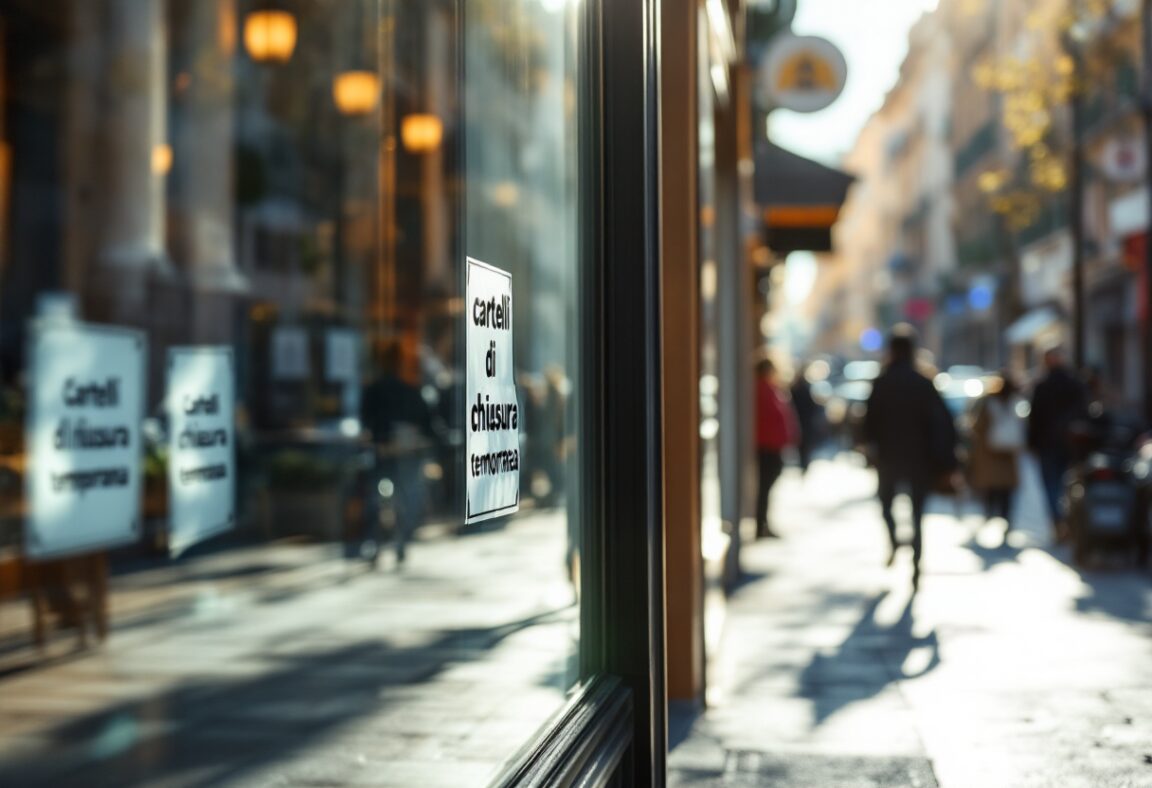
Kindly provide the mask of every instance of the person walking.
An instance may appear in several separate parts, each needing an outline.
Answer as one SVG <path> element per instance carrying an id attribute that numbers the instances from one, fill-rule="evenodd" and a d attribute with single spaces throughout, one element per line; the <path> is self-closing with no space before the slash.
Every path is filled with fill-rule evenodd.
<path id="1" fill-rule="evenodd" d="M 1044 355 L 1045 376 L 1037 383 L 1033 392 L 1027 428 L 1027 445 L 1038 461 L 1054 539 L 1062 542 L 1066 537 L 1066 528 L 1061 503 L 1064 481 L 1071 459 L 1070 427 L 1076 422 L 1085 418 L 1087 413 L 1087 396 L 1084 386 L 1068 368 L 1061 347 L 1052 347 Z"/>
<path id="2" fill-rule="evenodd" d="M 1019 484 L 1018 455 L 1026 446 L 1026 424 L 1019 412 L 1022 402 L 1010 374 L 1005 373 L 1000 376 L 1000 385 L 980 401 L 972 429 L 972 447 L 970 465 L 970 480 L 973 488 L 983 494 L 987 519 L 1003 518 L 1005 543 L 1011 528 L 1011 520 L 1014 497 Z"/>
<path id="3" fill-rule="evenodd" d="M 786 396 L 777 385 L 775 364 L 769 359 L 762 359 L 757 365 L 756 400 L 756 428 L 758 471 L 758 486 L 756 511 L 757 525 L 757 538 L 779 536 L 769 524 L 769 502 L 771 490 L 783 470 L 782 451 L 795 443 L 797 432 L 795 415 Z"/>
<path id="4" fill-rule="evenodd" d="M 395 512 L 394 543 L 397 565 L 405 563 L 408 543 L 424 520 L 426 491 L 424 476 L 425 455 L 436 438 L 431 411 L 417 386 L 406 377 L 402 344 L 393 341 L 382 348 L 380 373 L 363 391 L 361 402 L 361 423 L 368 432 L 374 447 L 375 462 L 366 494 L 366 526 L 359 555 L 375 565 L 379 555 L 379 531 L 381 515 L 381 484 L 388 490 Z"/>
<path id="5" fill-rule="evenodd" d="M 792 405 L 797 419 L 798 433 L 797 451 L 799 467 L 803 475 L 807 473 L 813 453 L 818 441 L 821 422 L 822 409 L 813 397 L 810 384 L 806 376 L 806 368 L 796 376 L 790 390 Z"/>
<path id="6" fill-rule="evenodd" d="M 903 489 L 910 499 L 912 512 L 913 588 L 918 590 L 922 552 L 922 522 L 927 496 L 937 479 L 956 470 L 955 450 L 956 435 L 951 416 L 932 382 L 917 370 L 915 362 L 916 336 L 913 327 L 901 324 L 893 328 L 888 338 L 888 359 L 885 367 L 875 382 L 867 403 L 863 428 L 866 449 L 877 470 L 879 499 L 890 542 L 888 565 L 893 563 L 898 544 L 893 509 L 895 495 Z"/>

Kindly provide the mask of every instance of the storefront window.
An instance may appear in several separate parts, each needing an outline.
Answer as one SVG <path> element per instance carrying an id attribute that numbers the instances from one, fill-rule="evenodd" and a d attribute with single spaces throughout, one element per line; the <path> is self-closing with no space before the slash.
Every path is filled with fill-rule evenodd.
<path id="1" fill-rule="evenodd" d="M 467 785 L 491 782 L 562 707 L 578 683 L 581 493 L 580 257 L 578 129 L 583 56 L 577 44 L 579 4 L 570 0 L 97 0 L 7 0 L 0 16 L 0 784 L 127 784 L 142 780 L 202 784 L 312 781 Z M 479 290 L 469 258 L 499 271 L 494 290 Z M 477 518 L 485 495 L 500 517 Z"/>

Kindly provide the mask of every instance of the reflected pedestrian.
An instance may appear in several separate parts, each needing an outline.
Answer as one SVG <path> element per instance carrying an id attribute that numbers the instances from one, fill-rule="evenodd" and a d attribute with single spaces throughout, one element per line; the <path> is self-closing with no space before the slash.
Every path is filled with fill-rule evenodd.
<path id="1" fill-rule="evenodd" d="M 867 403 L 864 424 L 866 449 L 876 467 L 878 476 L 878 495 L 890 542 L 888 565 L 893 563 L 898 544 L 893 509 L 894 498 L 902 489 L 910 499 L 912 512 L 913 588 L 918 588 L 922 553 L 922 521 L 927 497 L 938 477 L 955 472 L 956 431 L 951 416 L 932 382 L 918 371 L 915 358 L 916 336 L 912 326 L 898 324 L 889 335 L 887 364 L 875 382 Z"/>
<path id="2" fill-rule="evenodd" d="M 796 377 L 790 389 L 792 406 L 795 412 L 798 426 L 798 440 L 797 445 L 798 463 L 802 474 L 806 474 L 811 462 L 813 452 L 818 442 L 821 425 L 822 409 L 813 397 L 810 383 L 807 378 L 807 366 Z"/>
<path id="3" fill-rule="evenodd" d="M 987 519 L 1003 518 L 1005 542 L 1011 529 L 1011 518 L 1014 496 L 1019 484 L 1018 457 L 1026 443 L 1026 423 L 1020 414 L 1023 403 L 1009 373 L 1000 376 L 1000 385 L 980 401 L 972 429 L 972 446 L 970 473 L 972 487 L 983 494 Z"/>
<path id="4" fill-rule="evenodd" d="M 1071 428 L 1074 423 L 1084 418 L 1087 412 L 1087 399 L 1084 387 L 1068 368 L 1062 348 L 1052 347 L 1044 355 L 1045 376 L 1037 383 L 1033 393 L 1027 431 L 1027 444 L 1038 460 L 1054 538 L 1058 541 L 1064 541 L 1067 532 L 1061 503 L 1064 481 L 1071 459 Z"/>
<path id="5" fill-rule="evenodd" d="M 765 358 L 757 363 L 756 404 L 756 425 L 758 472 L 758 486 L 756 511 L 757 538 L 774 538 L 779 535 L 770 527 L 769 516 L 770 492 L 783 470 L 782 451 L 796 442 L 797 429 L 795 415 L 785 393 L 779 387 L 776 380 L 776 368 L 772 361 Z"/>
<path id="6" fill-rule="evenodd" d="M 371 484 L 367 492 L 367 530 L 361 554 L 374 564 L 378 556 L 377 534 L 379 530 L 381 507 L 384 500 L 391 500 L 395 518 L 393 539 L 398 565 L 405 561 L 407 543 L 423 521 L 426 501 L 424 466 L 427 451 L 434 438 L 431 412 L 418 387 L 406 378 L 403 362 L 403 348 L 399 342 L 391 342 L 381 352 L 381 373 L 365 389 L 362 399 L 361 422 L 370 434 L 374 445 L 376 462 Z"/>
<path id="7" fill-rule="evenodd" d="M 562 367 L 554 364 L 546 367 L 544 371 L 544 398 L 537 435 L 543 444 L 542 449 L 543 467 L 548 479 L 548 493 L 540 504 L 547 508 L 559 506 L 563 501 L 566 478 L 566 464 L 570 441 L 568 436 L 570 383 Z"/>

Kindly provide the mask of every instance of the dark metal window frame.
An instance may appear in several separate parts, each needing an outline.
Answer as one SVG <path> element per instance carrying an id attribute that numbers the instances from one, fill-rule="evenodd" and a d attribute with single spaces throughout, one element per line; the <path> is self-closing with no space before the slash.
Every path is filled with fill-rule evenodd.
<path id="1" fill-rule="evenodd" d="M 581 370 L 581 495 L 586 503 L 582 533 L 581 674 L 588 679 L 537 742 L 530 744 L 499 782 L 504 785 L 663 785 L 665 777 L 666 740 L 663 611 L 663 563 L 661 483 L 659 196 L 659 0 L 585 0 L 581 7 L 581 67 L 584 73 L 579 134 L 580 166 Z"/>

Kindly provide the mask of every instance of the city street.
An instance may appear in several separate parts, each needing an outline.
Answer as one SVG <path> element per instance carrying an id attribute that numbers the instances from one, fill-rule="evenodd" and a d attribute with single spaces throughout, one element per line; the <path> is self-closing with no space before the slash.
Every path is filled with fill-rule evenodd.
<path id="1" fill-rule="evenodd" d="M 884 567 L 887 540 L 874 498 L 874 476 L 858 465 L 842 460 L 816 463 L 805 480 L 790 468 L 774 494 L 774 521 L 783 538 L 746 545 L 743 556 L 746 579 L 729 602 L 721 645 L 709 678 L 709 709 L 699 717 L 674 713 L 670 759 L 671 785 L 878 786 L 1152 786 L 1152 586 L 1149 575 L 1120 560 L 1105 561 L 1082 575 L 1070 565 L 1068 550 L 1049 545 L 1033 468 L 1026 465 L 1015 531 L 1004 546 L 999 525 L 987 524 L 970 503 L 958 521 L 951 499 L 932 499 L 925 525 L 925 572 L 918 595 L 910 596 L 910 548 L 902 548 L 892 568 Z"/>

